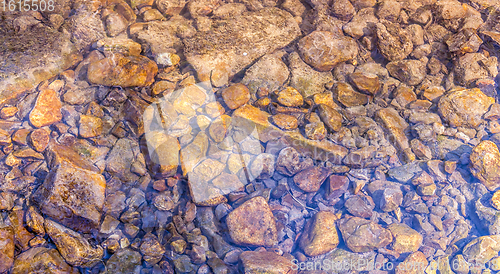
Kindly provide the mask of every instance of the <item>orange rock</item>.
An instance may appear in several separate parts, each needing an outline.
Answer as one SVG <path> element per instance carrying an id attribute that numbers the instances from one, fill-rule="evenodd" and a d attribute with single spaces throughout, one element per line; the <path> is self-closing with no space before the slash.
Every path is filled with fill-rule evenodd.
<path id="1" fill-rule="evenodd" d="M 50 125 L 55 123 L 61 121 L 62 117 L 61 110 L 61 102 L 58 95 L 55 91 L 49 89 L 45 89 L 40 92 L 37 99 L 34 107 L 29 116 L 30 121 L 33 126 L 37 127 L 41 127 Z"/>

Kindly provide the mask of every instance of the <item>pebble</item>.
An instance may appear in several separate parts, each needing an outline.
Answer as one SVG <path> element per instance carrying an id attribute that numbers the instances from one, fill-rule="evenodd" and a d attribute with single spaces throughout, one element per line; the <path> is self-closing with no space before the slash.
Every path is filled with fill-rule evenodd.
<path id="1" fill-rule="evenodd" d="M 271 117 L 271 121 L 278 127 L 284 130 L 290 130 L 297 129 L 298 125 L 298 121 L 296 117 L 291 115 L 283 114 L 277 114 Z"/>
<path id="2" fill-rule="evenodd" d="M 298 269 L 294 269 L 294 266 L 291 260 L 282 256 L 280 256 L 273 252 L 263 251 L 245 251 L 240 254 L 240 258 L 241 264 L 245 273 L 265 273 L 276 274 L 285 273 L 296 274 Z"/>
<path id="3" fill-rule="evenodd" d="M 370 196 L 360 194 L 356 195 L 351 197 L 352 198 L 347 199 L 344 205 L 349 213 L 351 213 L 353 216 L 365 218 L 369 218 L 371 217 L 373 213 L 373 209 L 375 208 L 375 204 Z"/>
<path id="4" fill-rule="evenodd" d="M 342 126 L 342 116 L 339 112 L 332 108 L 327 105 L 321 104 L 318 107 L 318 112 L 320 117 L 323 122 L 327 127 L 329 130 L 334 132 L 339 131 Z"/>
<path id="5" fill-rule="evenodd" d="M 358 106 L 365 105 L 369 102 L 369 97 L 366 95 L 355 91 L 349 84 L 345 83 L 337 83 L 337 84 L 334 89 L 334 94 L 337 98 L 338 101 L 343 105 L 348 108 Z"/>
<path id="6" fill-rule="evenodd" d="M 46 126 L 51 125 L 58 122 L 62 120 L 61 107 L 61 102 L 56 92 L 49 89 L 45 89 L 40 92 L 38 96 L 34 106 L 29 115 L 29 119 L 31 124 L 36 127 L 40 128 Z"/>
<path id="7" fill-rule="evenodd" d="M 422 244 L 423 240 L 423 236 L 415 230 L 405 224 L 397 223 L 393 223 L 386 228 L 392 233 L 393 237 L 393 241 L 390 247 L 395 251 L 399 253 L 414 252 L 418 251 L 418 250 Z"/>
<path id="8" fill-rule="evenodd" d="M 101 119 L 100 118 L 88 115 L 80 115 L 79 126 L 79 135 L 83 138 L 89 138 L 96 137 L 102 134 L 103 128 L 103 123 Z"/>
<path id="9" fill-rule="evenodd" d="M 243 105 L 249 101 L 250 99 L 250 94 L 249 90 L 245 85 L 241 84 L 235 84 L 225 89 L 221 92 L 223 100 L 230 109 L 235 109 Z"/>
<path id="10" fill-rule="evenodd" d="M 337 217 L 334 213 L 327 211 L 320 211 L 314 215 L 311 219 L 307 221 L 300 239 L 299 245 L 306 255 L 312 257 L 324 254 L 336 248 L 339 243 L 339 239 L 335 224 Z"/>
<path id="11" fill-rule="evenodd" d="M 2 243 L 0 246 L 0 272 L 8 272 L 14 262 L 14 252 L 15 248 L 14 241 L 14 232 L 12 228 L 8 226 L 0 228 L 0 239 Z"/>
<path id="12" fill-rule="evenodd" d="M 345 243 L 350 250 L 354 252 L 367 252 L 384 247 L 391 243 L 393 239 L 391 232 L 378 224 L 369 220 L 357 217 L 346 217 L 339 221 L 338 225 Z"/>
<path id="13" fill-rule="evenodd" d="M 497 188 L 500 184 L 500 178 L 497 171 L 500 167 L 500 153 L 496 144 L 490 141 L 483 141 L 473 149 L 470 157 L 471 167 L 471 171 L 474 176 L 479 179 L 481 183 L 485 186 L 491 191 Z"/>
<path id="14" fill-rule="evenodd" d="M 301 189 L 306 192 L 314 192 L 318 191 L 325 180 L 332 173 L 328 169 L 321 167 L 311 167 L 296 174 L 293 179 L 294 183 Z"/>
<path id="15" fill-rule="evenodd" d="M 291 87 L 287 87 L 287 88 L 278 92 L 278 96 L 277 101 L 281 104 L 288 107 L 299 107 L 303 105 L 304 101 L 302 95 L 295 88 Z"/>

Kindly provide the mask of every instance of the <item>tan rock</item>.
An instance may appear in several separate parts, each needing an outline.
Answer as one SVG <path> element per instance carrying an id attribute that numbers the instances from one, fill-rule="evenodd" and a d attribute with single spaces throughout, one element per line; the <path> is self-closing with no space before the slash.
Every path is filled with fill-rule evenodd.
<path id="1" fill-rule="evenodd" d="M 376 114 L 376 117 L 379 119 L 386 130 L 389 134 L 398 149 L 402 151 L 409 148 L 409 144 L 408 139 L 406 134 L 409 129 L 409 125 L 398 113 L 395 109 L 391 108 L 380 109 Z"/>
<path id="2" fill-rule="evenodd" d="M 336 248 L 339 243 L 335 222 L 338 219 L 334 213 L 327 211 L 320 211 L 314 215 L 311 219 L 307 221 L 305 228 L 300 240 L 300 246 L 304 251 L 305 254 L 312 257 L 324 254 Z"/>
<path id="3" fill-rule="evenodd" d="M 381 84 L 379 78 L 376 74 L 364 72 L 365 71 L 357 71 L 349 75 L 349 77 L 352 82 L 357 89 L 363 92 L 374 95 L 380 88 Z"/>
<path id="4" fill-rule="evenodd" d="M 61 102 L 58 95 L 55 91 L 49 89 L 45 89 L 40 92 L 35 103 L 34 109 L 30 112 L 29 117 L 31 124 L 36 127 L 42 127 L 50 125 L 55 123 L 61 121 L 62 117 L 61 110 Z"/>
<path id="5" fill-rule="evenodd" d="M 55 249 L 43 247 L 34 247 L 20 254 L 15 260 L 14 265 L 12 269 L 12 273 L 19 274 L 25 274 L 36 273 L 42 269 L 48 274 L 54 274 L 65 273 L 76 274 L 80 272 L 76 269 L 69 266 L 61 256 L 59 252 Z"/>
<path id="6" fill-rule="evenodd" d="M 425 270 L 428 264 L 428 262 L 425 256 L 422 252 L 418 251 L 416 251 L 408 256 L 405 260 L 397 265 L 395 273 L 398 274 L 417 274 L 424 273 Z"/>
<path id="7" fill-rule="evenodd" d="M 491 204 L 495 209 L 500 210 L 500 191 L 496 191 L 493 195 L 491 199 Z"/>
<path id="8" fill-rule="evenodd" d="M 271 121 L 279 128 L 285 130 L 290 130 L 297 129 L 298 125 L 298 121 L 296 117 L 291 115 L 283 114 L 280 113 L 275 115 L 271 117 Z"/>
<path id="9" fill-rule="evenodd" d="M 238 84 L 231 85 L 230 87 L 226 88 L 222 91 L 222 97 L 227 106 L 231 109 L 235 109 L 247 103 L 250 99 L 250 93 L 248 88 L 244 85 L 240 83 L 236 83 Z"/>
<path id="10" fill-rule="evenodd" d="M 455 127 L 459 127 L 461 126 L 475 128 L 482 122 L 482 117 L 488 110 L 491 105 L 495 102 L 493 98 L 487 96 L 480 90 L 476 88 L 471 89 L 455 89 L 449 92 L 439 100 L 438 109 L 440 115 L 444 121 Z"/>
<path id="11" fill-rule="evenodd" d="M 79 135 L 83 138 L 91 138 L 96 137 L 102 134 L 103 128 L 103 123 L 101 119 L 100 118 L 88 115 L 80 115 L 79 126 Z"/>
<path id="12" fill-rule="evenodd" d="M 135 55 L 126 56 L 117 53 L 101 60 L 99 60 L 89 64 L 87 74 L 89 82 L 100 85 L 111 86 L 133 87 L 142 86 L 150 86 L 153 82 L 158 70 L 156 63 L 143 56 L 133 56 Z"/>
<path id="13" fill-rule="evenodd" d="M 7 226 L 0 228 L 0 273 L 7 273 L 13 264 L 14 260 L 14 252 L 15 248 L 14 241 L 14 232 L 12 228 Z"/>
<path id="14" fill-rule="evenodd" d="M 484 185 L 491 191 L 495 189 L 500 186 L 500 174 L 497 172 L 500 168 L 500 153 L 498 148 L 496 144 L 492 142 L 487 140 L 488 141 L 483 141 L 473 148 L 472 152 L 470 155 L 471 169 L 471 173 Z"/>
<path id="15" fill-rule="evenodd" d="M 181 149 L 180 154 L 180 158 L 182 165 L 183 174 L 186 175 L 193 170 L 194 167 L 207 155 L 208 145 L 208 136 L 203 132 L 199 132 L 196 136 L 191 143 Z"/>
<path id="16" fill-rule="evenodd" d="M 386 228 L 392 233 L 393 237 L 393 241 L 391 245 L 391 248 L 398 253 L 415 252 L 419 249 L 422 243 L 423 239 L 422 235 L 416 231 L 405 224 L 399 223 L 393 223 Z"/>
<path id="17" fill-rule="evenodd" d="M 346 107 L 351 107 L 363 105 L 367 104 L 370 98 L 366 95 L 355 91 L 349 84 L 341 82 L 342 83 L 337 83 L 334 90 L 334 94 L 339 102 Z"/>
<path id="18" fill-rule="evenodd" d="M 239 258 L 243 267 L 244 273 L 257 273 L 280 274 L 284 273 L 291 274 L 295 274 L 298 272 L 294 268 L 292 261 L 273 252 L 261 251 L 260 252 L 254 251 L 245 251 L 240 254 Z"/>
<path id="19" fill-rule="evenodd" d="M 4 146 L 7 145 L 11 144 L 12 141 L 11 136 L 6 130 L 0 129 L 0 145 Z"/>
<path id="20" fill-rule="evenodd" d="M 14 106 L 10 107 L 5 107 L 0 110 L 0 118 L 3 119 L 7 119 L 14 116 L 18 113 L 18 108 Z"/>
<path id="21" fill-rule="evenodd" d="M 70 264 L 74 266 L 91 267 L 100 262 L 103 256 L 103 248 L 99 246 L 94 248 L 90 244 L 82 235 L 48 219 L 45 222 L 45 229 L 64 259 Z"/>
<path id="22" fill-rule="evenodd" d="M 123 38 L 105 38 L 96 42 L 96 47 L 105 53 L 120 53 L 126 55 L 140 55 L 142 49 L 140 44 L 135 42 L 131 39 Z"/>
<path id="23" fill-rule="evenodd" d="M 275 219 L 264 197 L 258 196 L 247 201 L 231 212 L 227 217 L 227 224 L 231 238 L 236 244 L 244 245 L 272 247 L 277 243 L 277 233 Z"/>
<path id="24" fill-rule="evenodd" d="M 484 264 L 490 260 L 497 255 L 500 250 L 500 235 L 491 235 L 489 236 L 482 236 L 474 239 L 466 245 L 463 249 L 462 253 L 467 262 L 474 264 Z"/>
<path id="25" fill-rule="evenodd" d="M 287 87 L 287 88 L 278 92 L 278 96 L 277 101 L 281 104 L 288 107 L 298 107 L 303 105 L 303 98 L 301 94 L 295 88 L 291 87 Z"/>
<path id="26" fill-rule="evenodd" d="M 190 85 L 179 91 L 180 95 L 176 98 L 173 104 L 174 109 L 180 114 L 183 114 L 189 117 L 193 117 L 196 113 L 196 109 L 200 107 L 205 103 L 206 99 L 206 94 L 204 90 L 199 87 L 195 85 Z"/>
<path id="27" fill-rule="evenodd" d="M 391 232 L 378 224 L 369 220 L 357 217 L 345 217 L 338 222 L 342 237 L 348 248 L 354 252 L 368 252 L 388 245 L 393 239 Z"/>
<path id="28" fill-rule="evenodd" d="M 35 150 L 39 152 L 43 152 L 47 147 L 49 143 L 50 139 L 49 133 L 44 129 L 35 129 L 30 135 L 30 142 L 32 146 Z"/>
<path id="29" fill-rule="evenodd" d="M 327 105 L 319 104 L 318 109 L 319 115 L 324 124 L 328 127 L 329 130 L 334 132 L 339 131 L 342 126 L 342 122 L 343 120 L 342 116 L 339 112 L 332 108 Z"/>

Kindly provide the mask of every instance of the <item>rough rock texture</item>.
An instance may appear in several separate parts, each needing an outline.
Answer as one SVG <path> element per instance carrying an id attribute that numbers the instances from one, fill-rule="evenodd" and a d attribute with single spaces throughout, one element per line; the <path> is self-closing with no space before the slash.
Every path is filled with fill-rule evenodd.
<path id="1" fill-rule="evenodd" d="M 368 252 L 386 246 L 392 242 L 393 238 L 389 230 L 384 228 L 378 224 L 362 218 L 356 217 L 347 217 L 339 221 L 339 227 L 342 236 L 348 248 L 354 252 Z"/>
<path id="2" fill-rule="evenodd" d="M 206 32 L 199 32 L 192 38 L 184 39 L 185 49 L 185 54 L 188 61 L 197 70 L 198 78 L 202 81 L 206 81 L 210 79 L 210 75 L 213 70 L 217 70 L 226 71 L 230 78 L 235 74 L 264 54 L 269 53 L 288 44 L 300 35 L 299 27 L 291 15 L 287 12 L 274 8 L 265 8 L 256 12 L 248 12 L 239 17 L 234 18 L 230 20 L 218 20 L 213 29 Z M 245 41 L 254 41 L 252 44 Z"/>
<path id="3" fill-rule="evenodd" d="M 13 264 L 14 260 L 14 252 L 15 248 L 14 241 L 14 232 L 12 228 L 7 226 L 0 228 L 0 272 L 2 273 L 6 272 L 10 269 Z"/>
<path id="4" fill-rule="evenodd" d="M 271 54 L 267 54 L 262 57 L 254 64 L 250 68 L 246 70 L 245 75 L 241 82 L 248 87 L 252 95 L 252 99 L 256 99 L 256 93 L 259 88 L 265 87 L 272 91 L 277 89 L 282 86 L 289 77 L 290 72 L 288 68 L 284 62 L 278 56 Z"/>
<path id="5" fill-rule="evenodd" d="M 333 80 L 332 74 L 329 72 L 321 72 L 316 70 L 312 68 L 307 64 L 303 61 L 297 52 L 294 52 L 289 55 L 289 59 L 291 74 L 291 78 L 290 85 L 299 91 L 305 98 L 318 93 L 322 93 L 325 89 L 326 84 Z"/>
<path id="6" fill-rule="evenodd" d="M 497 255 L 500 250 L 500 235 L 491 235 L 489 236 L 484 236 L 476 238 L 467 244 L 463 249 L 463 255 L 467 262 L 472 263 L 483 264 L 487 262 Z"/>
<path id="7" fill-rule="evenodd" d="M 75 274 L 80 272 L 76 269 L 68 265 L 60 254 L 56 249 L 44 247 L 34 247 L 20 254 L 15 260 L 14 265 L 12 269 L 12 273 L 20 274 L 39 273 L 38 271 L 42 270 L 44 274 L 45 273 L 52 274 L 69 273 Z"/>
<path id="8" fill-rule="evenodd" d="M 440 115 L 443 120 L 456 127 L 463 126 L 475 128 L 482 122 L 482 117 L 488 110 L 491 105 L 495 103 L 494 99 L 485 95 L 481 90 L 476 88 L 472 89 L 456 89 L 449 92 L 439 100 L 438 109 Z"/>
<path id="9" fill-rule="evenodd" d="M 46 89 L 40 92 L 38 96 L 33 109 L 30 113 L 29 118 L 32 125 L 36 127 L 41 127 L 50 125 L 60 121 L 62 119 L 61 108 L 61 102 L 57 93 L 54 90 Z"/>
<path id="10" fill-rule="evenodd" d="M 471 155 L 470 153 L 471 170 L 472 174 L 484 185 L 491 191 L 495 189 L 500 186 L 500 174 L 497 172 L 500 168 L 500 154 L 499 150 L 497 146 L 494 142 L 490 141 L 483 141 L 473 148 Z"/>
<path id="11" fill-rule="evenodd" d="M 395 109 L 391 108 L 386 108 L 378 111 L 376 115 L 380 120 L 388 133 L 391 141 L 394 142 L 397 147 L 402 151 L 409 148 L 409 144 L 407 134 L 409 127 L 408 123 L 401 117 Z"/>
<path id="12" fill-rule="evenodd" d="M 299 244 L 304 253 L 309 256 L 316 256 L 327 253 L 337 247 L 339 240 L 336 229 L 335 222 L 337 219 L 336 215 L 331 212 L 325 211 L 320 211 L 313 216 L 307 223 L 302 234 Z"/>
<path id="13" fill-rule="evenodd" d="M 391 248 L 398 253 L 415 252 L 419 249 L 423 241 L 423 236 L 406 224 L 395 223 L 388 226 L 387 229 L 392 233 L 393 237 L 393 243 L 391 244 Z"/>
<path id="14" fill-rule="evenodd" d="M 227 217 L 227 224 L 231 238 L 235 243 L 240 245 L 263 246 L 270 247 L 277 243 L 277 235 L 275 219 L 264 197 L 258 196 L 247 201 L 230 213 Z"/>
<path id="15" fill-rule="evenodd" d="M 245 251 L 240 254 L 240 262 L 242 270 L 246 273 L 258 273 L 281 274 L 281 273 L 296 274 L 297 271 L 294 267 L 292 261 L 284 257 L 280 256 L 273 252 L 261 251 Z"/>

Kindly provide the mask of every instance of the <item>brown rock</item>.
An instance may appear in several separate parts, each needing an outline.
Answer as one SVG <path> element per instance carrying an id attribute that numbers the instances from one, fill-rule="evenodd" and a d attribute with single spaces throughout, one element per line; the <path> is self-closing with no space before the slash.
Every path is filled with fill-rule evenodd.
<path id="1" fill-rule="evenodd" d="M 298 121 L 296 117 L 291 115 L 283 114 L 277 114 L 271 117 L 271 121 L 278 127 L 284 130 L 292 130 L 297 128 L 298 126 Z"/>
<path id="2" fill-rule="evenodd" d="M 117 53 L 101 60 L 99 60 L 89 64 L 87 74 L 89 82 L 100 85 L 111 86 L 133 87 L 142 86 L 150 86 L 153 82 L 158 70 L 156 63 L 143 56 L 126 56 Z"/>
<path id="3" fill-rule="evenodd" d="M 227 106 L 231 109 L 236 109 L 245 104 L 250 100 L 250 96 L 249 89 L 244 85 L 240 83 L 232 85 L 230 87 L 226 88 L 222 91 L 222 96 Z"/>
<path id="4" fill-rule="evenodd" d="M 299 51 L 304 61 L 319 71 L 328 71 L 334 68 L 339 63 L 350 60 L 356 57 L 358 53 L 358 49 L 357 45 L 353 39 L 349 37 L 344 37 L 338 38 L 333 33 L 326 31 L 315 31 L 300 40 L 298 44 Z"/>
<path id="5" fill-rule="evenodd" d="M 7 227 L 0 228 L 0 273 L 7 273 L 13 264 L 14 260 L 14 252 L 15 248 L 14 241 L 14 232 L 12 228 L 7 226 Z"/>
<path id="6" fill-rule="evenodd" d="M 253 251 L 243 251 L 239 257 L 244 273 L 259 273 L 280 274 L 284 273 L 291 274 L 296 274 L 298 270 L 294 270 L 294 266 L 291 260 L 284 257 L 280 256 L 274 252 L 260 251 L 261 252 Z"/>
<path id="7" fill-rule="evenodd" d="M 348 248 L 354 252 L 368 252 L 388 245 L 393 239 L 390 231 L 382 227 L 378 224 L 369 220 L 357 217 L 348 217 L 340 220 L 339 227 L 342 236 Z"/>
<path id="8" fill-rule="evenodd" d="M 80 115 L 79 126 L 79 135 L 83 138 L 89 138 L 96 137 L 102 134 L 103 127 L 103 123 L 101 119 L 100 118 L 88 115 Z"/>
<path id="9" fill-rule="evenodd" d="M 245 75 L 241 82 L 249 88 L 252 95 L 252 99 L 257 99 L 256 94 L 259 88 L 266 88 L 270 91 L 274 91 L 282 87 L 289 77 L 290 72 L 286 64 L 284 63 L 279 54 L 266 54 L 248 69 L 246 70 Z M 215 74 L 212 71 L 212 76 Z"/>
<path id="10" fill-rule="evenodd" d="M 492 235 L 488 236 L 482 236 L 474 239 L 467 244 L 463 249 L 462 253 L 466 261 L 470 263 L 477 264 L 484 264 L 490 260 L 497 255 L 500 250 L 500 235 Z"/>
<path id="11" fill-rule="evenodd" d="M 358 193 L 358 195 L 355 195 L 346 200 L 345 204 L 345 207 L 349 213 L 356 217 L 369 218 L 372 216 L 373 210 L 375 208 L 375 204 L 373 200 L 370 196 Z M 331 181 L 331 176 L 330 179 Z"/>
<path id="12" fill-rule="evenodd" d="M 0 129 L 0 145 L 4 146 L 7 145 L 11 144 L 12 141 L 11 136 L 8 132 L 2 129 Z"/>
<path id="13" fill-rule="evenodd" d="M 349 84 L 341 82 L 342 83 L 338 83 L 335 87 L 334 94 L 336 95 L 337 99 L 340 103 L 346 107 L 351 107 L 363 105 L 367 104 L 370 98 L 366 95 L 355 91 L 354 90 Z"/>
<path id="14" fill-rule="evenodd" d="M 476 88 L 468 89 L 458 88 L 451 91 L 444 96 L 439 100 L 438 109 L 440 115 L 443 120 L 455 127 L 459 127 L 461 126 L 475 128 L 482 122 L 482 116 L 487 112 L 489 107 L 494 103 L 494 99 L 485 95 L 482 91 Z"/>
<path id="15" fill-rule="evenodd" d="M 378 39 L 378 47 L 383 56 L 390 61 L 404 60 L 413 50 L 413 45 L 410 37 L 409 36 L 408 32 L 400 27 L 399 24 L 392 23 L 388 21 L 383 20 L 382 23 L 376 24 L 376 32 Z"/>
<path id="16" fill-rule="evenodd" d="M 376 113 L 376 117 L 380 120 L 392 139 L 395 143 L 397 148 L 401 150 L 401 151 L 409 148 L 408 138 L 406 134 L 409 129 L 408 123 L 399 115 L 397 111 L 392 108 L 386 108 L 380 110 Z"/>
<path id="17" fill-rule="evenodd" d="M 300 239 L 300 248 L 303 249 L 305 254 L 312 257 L 324 254 L 336 248 L 339 243 L 335 222 L 337 219 L 336 215 L 328 211 L 320 211 L 307 221 Z"/>
<path id="18" fill-rule="evenodd" d="M 500 191 L 496 191 L 493 195 L 490 202 L 491 202 L 491 204 L 495 209 L 500 210 Z"/>
<path id="19" fill-rule="evenodd" d="M 339 112 L 332 108 L 326 105 L 322 104 L 321 103 L 318 107 L 318 109 L 319 115 L 321 119 L 328 128 L 330 131 L 334 132 L 339 131 L 342 126 L 342 116 Z"/>
<path id="20" fill-rule="evenodd" d="M 318 191 L 322 184 L 329 175 L 331 175 L 331 171 L 325 168 L 321 167 L 311 167 L 304 170 L 295 175 L 293 180 L 297 186 L 301 189 L 306 192 L 314 192 Z"/>
<path id="21" fill-rule="evenodd" d="M 399 61 L 394 61 L 387 64 L 386 67 L 390 74 L 392 76 L 396 78 L 406 84 L 412 86 L 420 84 L 424 79 L 426 75 L 426 64 L 418 60 L 403 60 Z"/>
<path id="22" fill-rule="evenodd" d="M 418 251 L 413 253 L 412 253 L 402 262 L 397 265 L 395 273 L 398 274 L 416 274 L 423 273 L 426 268 L 428 264 L 427 258 L 425 256 L 422 252 Z"/>
<path id="23" fill-rule="evenodd" d="M 361 91 L 372 95 L 376 93 L 380 88 L 381 84 L 379 78 L 376 74 L 364 72 L 365 71 L 357 71 L 355 72 L 350 74 L 349 77 L 351 81 L 357 89 Z"/>
<path id="24" fill-rule="evenodd" d="M 58 95 L 55 91 L 49 89 L 45 89 L 40 92 L 38 96 L 34 107 L 32 111 L 30 112 L 29 117 L 31 124 L 36 127 L 42 127 L 50 125 L 60 121 L 62 119 L 61 108 L 61 102 Z"/>
<path id="25" fill-rule="evenodd" d="M 0 118 L 3 119 L 7 119 L 16 115 L 19 109 L 17 107 L 13 106 L 11 107 L 5 107 L 0 110 Z"/>
<path id="26" fill-rule="evenodd" d="M 44 273 L 51 274 L 68 273 L 75 274 L 80 272 L 75 268 L 73 268 L 64 261 L 57 249 L 51 249 L 44 247 L 34 247 L 20 254 L 15 260 L 14 265 L 12 269 L 12 273 L 21 274 L 25 274 L 36 273 L 41 270 L 45 270 Z"/>
<path id="27" fill-rule="evenodd" d="M 318 71 L 313 68 L 303 61 L 298 52 L 293 52 L 288 56 L 289 65 L 291 73 L 290 85 L 299 91 L 303 96 L 305 98 L 315 94 L 322 93 L 325 91 L 325 85 L 334 80 L 333 79 L 332 73 L 328 71 L 324 72 Z"/>
<path id="28" fill-rule="evenodd" d="M 485 185 L 488 190 L 492 191 L 500 186 L 500 175 L 497 170 L 500 170 L 500 153 L 498 148 L 496 144 L 491 141 L 483 141 L 474 147 L 470 156 L 471 168 L 471 172 L 475 177 L 479 179 L 482 184 Z"/>
<path id="29" fill-rule="evenodd" d="M 231 212 L 227 217 L 227 224 L 231 238 L 236 244 L 244 245 L 272 247 L 277 243 L 277 233 L 275 219 L 264 197 L 258 196 L 247 201 Z"/>
<path id="30" fill-rule="evenodd" d="M 48 219 L 45 222 L 45 229 L 64 259 L 70 264 L 74 266 L 91 267 L 100 262 L 103 256 L 103 248 L 99 246 L 94 248 L 90 244 L 82 235 Z"/>
<path id="31" fill-rule="evenodd" d="M 30 133 L 30 142 L 32 146 L 35 150 L 39 152 L 43 152 L 49 144 L 50 138 L 49 134 L 48 134 L 47 130 L 43 129 L 37 129 Z"/>
<path id="32" fill-rule="evenodd" d="M 418 250 L 422 244 L 423 238 L 421 234 L 416 231 L 405 224 L 398 223 L 394 223 L 389 225 L 387 229 L 392 233 L 393 237 L 393 241 L 390 247 L 395 251 L 399 253 L 414 252 L 418 251 Z"/>
<path id="33" fill-rule="evenodd" d="M 278 92 L 278 96 L 277 101 L 281 104 L 285 106 L 292 107 L 299 107 L 303 105 L 303 98 L 301 94 L 295 88 L 291 87 L 287 87 L 287 88 Z"/>

